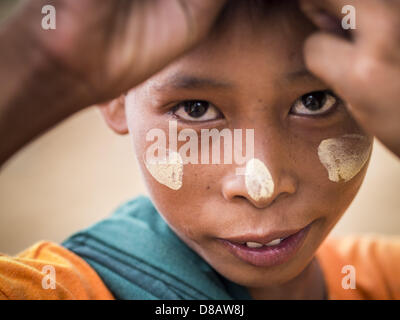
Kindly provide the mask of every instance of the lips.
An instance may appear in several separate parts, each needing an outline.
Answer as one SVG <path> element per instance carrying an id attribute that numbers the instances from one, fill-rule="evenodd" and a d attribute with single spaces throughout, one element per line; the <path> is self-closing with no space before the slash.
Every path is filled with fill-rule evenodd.
<path id="1" fill-rule="evenodd" d="M 302 229 L 294 229 L 292 230 L 278 231 L 270 232 L 269 234 L 265 235 L 260 235 L 248 234 L 236 237 L 234 237 L 223 239 L 234 243 L 239 244 L 243 244 L 247 242 L 251 242 L 265 244 L 269 243 L 277 239 L 284 239 L 299 232 Z"/>
<path id="2" fill-rule="evenodd" d="M 264 236 L 251 234 L 225 239 L 219 239 L 224 246 L 235 256 L 243 261 L 259 267 L 270 267 L 284 263 L 291 259 L 300 248 L 312 224 L 310 224 L 303 228 L 296 230 L 276 231 Z M 255 243 L 262 244 L 261 246 L 257 245 L 254 245 Z M 280 239 L 282 241 L 276 241 L 276 239 Z"/>

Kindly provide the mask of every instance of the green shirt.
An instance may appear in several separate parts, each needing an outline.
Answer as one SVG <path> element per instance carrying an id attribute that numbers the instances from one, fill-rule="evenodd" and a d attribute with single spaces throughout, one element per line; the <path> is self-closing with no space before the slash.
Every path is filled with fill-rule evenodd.
<path id="1" fill-rule="evenodd" d="M 63 246 L 80 256 L 99 274 L 105 284 L 117 299 L 246 299 L 251 299 L 247 289 L 230 281 L 222 276 L 195 252 L 190 248 L 175 234 L 157 211 L 149 198 L 144 196 L 139 196 L 120 207 L 109 217 L 80 232 L 74 234 L 62 243 Z"/>

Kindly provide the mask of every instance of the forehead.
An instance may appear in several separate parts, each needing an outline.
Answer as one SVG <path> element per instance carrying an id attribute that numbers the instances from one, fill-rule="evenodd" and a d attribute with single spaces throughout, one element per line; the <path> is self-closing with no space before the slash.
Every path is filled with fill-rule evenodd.
<path id="1" fill-rule="evenodd" d="M 215 25 L 206 41 L 199 46 L 197 51 L 204 51 L 211 49 L 213 53 L 221 52 L 227 47 L 236 48 L 240 53 L 248 49 L 262 52 L 280 49 L 291 55 L 300 49 L 305 38 L 314 28 L 310 21 L 305 18 L 298 6 L 297 1 L 289 0 L 282 1 L 264 0 L 260 1 L 256 0 L 230 0 L 228 6 L 222 13 Z"/>
<path id="2" fill-rule="evenodd" d="M 223 87 L 240 79 L 244 81 L 249 80 L 256 75 L 265 79 L 274 77 L 278 80 L 289 74 L 304 73 L 302 50 L 304 39 L 315 29 L 300 11 L 295 0 L 282 1 L 230 0 L 232 4 L 224 11 L 207 38 L 196 47 L 175 61 L 147 82 L 155 87 L 162 86 L 163 82 L 167 80 L 173 84 L 179 74 L 190 74 L 205 78 L 222 79 L 217 83 L 211 84 L 215 87 Z M 199 82 L 195 83 L 190 79 L 182 80 L 180 86 L 196 86 Z"/>

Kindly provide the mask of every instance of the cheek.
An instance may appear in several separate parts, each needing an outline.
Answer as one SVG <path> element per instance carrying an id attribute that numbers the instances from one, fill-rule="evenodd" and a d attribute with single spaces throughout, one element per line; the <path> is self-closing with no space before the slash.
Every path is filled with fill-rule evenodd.
<path id="1" fill-rule="evenodd" d="M 372 139 L 361 132 L 356 134 L 346 134 L 346 132 L 353 132 L 354 128 L 344 128 L 338 132 L 323 132 L 323 136 L 315 135 L 314 140 L 308 141 L 302 135 L 302 140 L 293 140 L 297 147 L 293 145 L 286 147 L 296 151 L 291 154 L 293 172 L 296 172 L 298 187 L 293 197 L 293 207 L 314 217 L 324 216 L 326 223 L 323 227 L 330 230 L 350 205 L 357 193 L 362 183 L 372 147 Z"/>
<path id="2" fill-rule="evenodd" d="M 152 129 L 146 128 L 142 131 L 137 127 L 131 132 L 134 143 L 135 151 L 146 187 L 153 202 L 157 209 L 168 223 L 173 230 L 184 238 L 197 238 L 199 233 L 204 232 L 204 225 L 208 223 L 201 215 L 202 204 L 210 199 L 210 196 L 215 190 L 219 166 L 215 165 L 187 164 L 183 159 L 180 153 L 168 148 L 169 135 L 165 134 L 167 149 L 162 145 L 157 145 L 157 141 L 146 141 L 146 134 Z M 161 128 L 164 132 L 168 133 L 168 128 Z M 179 150 L 182 145 L 178 145 Z"/>
<path id="3" fill-rule="evenodd" d="M 357 175 L 367 162 L 372 148 L 372 143 L 368 137 L 358 134 L 347 134 L 337 138 L 331 138 L 323 140 L 318 147 L 318 156 L 321 162 L 326 169 L 328 173 L 329 180 L 336 182 L 347 182 Z"/>
<path id="4" fill-rule="evenodd" d="M 183 173 L 183 161 L 179 153 L 168 149 L 164 149 L 158 148 L 158 154 L 156 157 L 151 151 L 149 147 L 144 154 L 144 164 L 150 175 L 158 182 L 163 185 L 164 185 L 173 190 L 178 190 L 182 187 Z"/>
<path id="5" fill-rule="evenodd" d="M 148 191 L 152 200 L 158 211 L 168 224 L 180 238 L 190 246 L 202 241 L 209 236 L 211 227 L 215 224 L 216 215 L 209 214 L 204 211 L 204 203 L 210 201 L 212 202 L 215 196 L 215 187 L 217 175 L 212 175 L 212 169 L 218 166 L 196 165 L 184 164 L 183 169 L 182 180 L 179 188 L 175 189 L 165 183 L 147 169 L 146 164 L 142 162 L 142 169 Z M 167 175 L 166 180 L 170 181 L 171 175 Z"/>

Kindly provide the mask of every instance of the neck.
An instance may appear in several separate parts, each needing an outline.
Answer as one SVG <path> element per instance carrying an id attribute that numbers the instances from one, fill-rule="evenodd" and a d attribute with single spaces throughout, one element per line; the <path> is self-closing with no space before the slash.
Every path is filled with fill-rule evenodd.
<path id="1" fill-rule="evenodd" d="M 318 300 L 325 299 L 326 296 L 325 291 L 325 283 L 322 271 L 317 259 L 314 257 L 307 267 L 296 277 L 288 282 L 275 286 L 248 288 L 249 292 L 253 299 L 260 300 Z"/>

